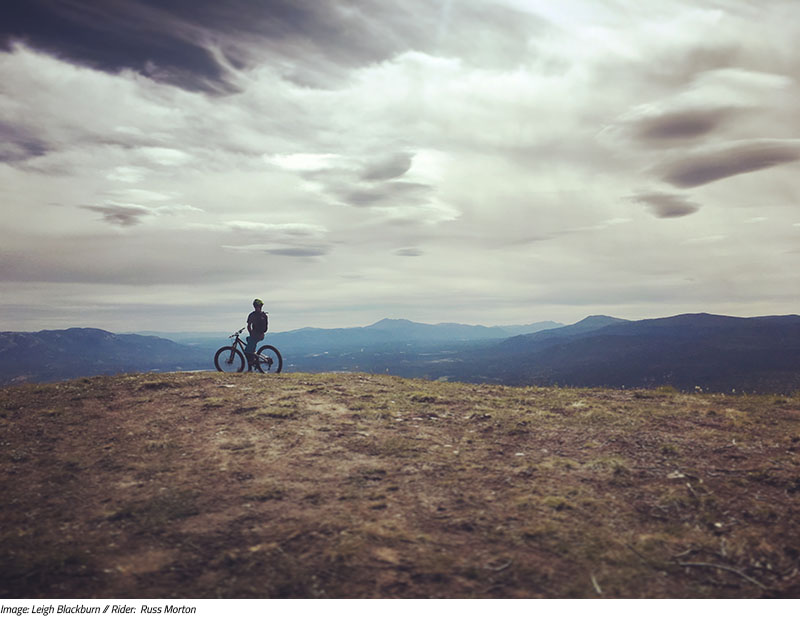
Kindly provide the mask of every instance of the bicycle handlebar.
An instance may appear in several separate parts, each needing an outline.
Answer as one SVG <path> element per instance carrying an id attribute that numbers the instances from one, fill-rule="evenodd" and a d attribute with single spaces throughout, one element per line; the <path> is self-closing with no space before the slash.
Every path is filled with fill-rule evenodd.
<path id="1" fill-rule="evenodd" d="M 231 338 L 235 338 L 240 334 L 247 329 L 246 326 L 245 326 L 230 336 L 228 337 Z"/>

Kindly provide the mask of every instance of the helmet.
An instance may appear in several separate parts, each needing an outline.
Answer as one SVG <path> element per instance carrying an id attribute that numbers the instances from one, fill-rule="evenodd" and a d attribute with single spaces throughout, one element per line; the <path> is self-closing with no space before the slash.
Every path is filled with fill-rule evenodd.
<path id="1" fill-rule="evenodd" d="M 255 300 L 254 298 L 253 305 L 256 306 L 262 306 L 264 305 L 262 300 L 257 298 Z"/>

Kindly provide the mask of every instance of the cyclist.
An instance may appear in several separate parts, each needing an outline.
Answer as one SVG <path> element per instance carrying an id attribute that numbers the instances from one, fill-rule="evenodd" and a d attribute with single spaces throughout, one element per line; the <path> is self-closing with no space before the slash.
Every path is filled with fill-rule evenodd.
<path id="1" fill-rule="evenodd" d="M 248 364 L 248 371 L 251 371 L 255 361 L 255 352 L 257 343 L 262 340 L 268 329 L 268 318 L 266 313 L 262 311 L 263 303 L 261 299 L 256 298 L 253 302 L 254 311 L 248 315 L 247 322 L 247 327 L 249 335 L 246 340 L 245 352 Z"/>

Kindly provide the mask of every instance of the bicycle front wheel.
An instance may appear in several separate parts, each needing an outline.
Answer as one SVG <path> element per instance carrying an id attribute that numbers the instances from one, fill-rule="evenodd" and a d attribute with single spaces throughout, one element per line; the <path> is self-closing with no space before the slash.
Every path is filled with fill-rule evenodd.
<path id="1" fill-rule="evenodd" d="M 277 348 L 271 345 L 266 345 L 258 349 L 256 360 L 256 368 L 263 373 L 281 373 L 283 363 L 281 355 Z"/>
<path id="2" fill-rule="evenodd" d="M 214 359 L 215 366 L 218 371 L 227 373 L 242 372 L 244 368 L 244 358 L 241 352 L 232 346 L 227 346 L 219 349 L 216 353 Z"/>

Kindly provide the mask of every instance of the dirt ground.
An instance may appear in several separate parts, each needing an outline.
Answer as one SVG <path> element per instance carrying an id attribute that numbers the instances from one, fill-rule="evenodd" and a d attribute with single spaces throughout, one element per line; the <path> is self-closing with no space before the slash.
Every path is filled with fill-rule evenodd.
<path id="1" fill-rule="evenodd" d="M 627 391 L 470 385 L 355 374 L 224 375 L 219 373 L 172 373 L 89 378 L 51 385 L 28 385 L 0 389 L 0 598 L 199 598 L 406 598 L 688 598 L 800 597 L 800 397 L 683 394 L 671 389 Z"/>

